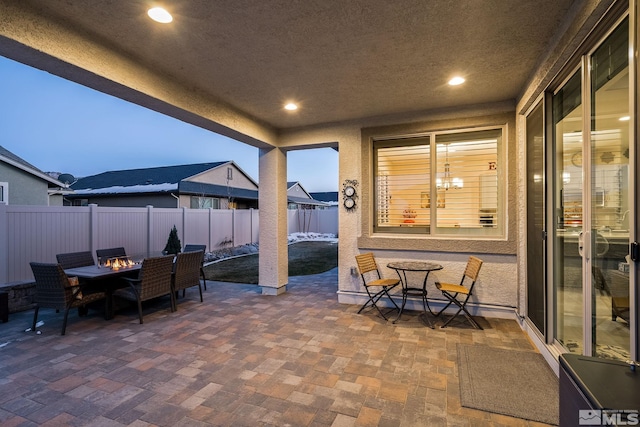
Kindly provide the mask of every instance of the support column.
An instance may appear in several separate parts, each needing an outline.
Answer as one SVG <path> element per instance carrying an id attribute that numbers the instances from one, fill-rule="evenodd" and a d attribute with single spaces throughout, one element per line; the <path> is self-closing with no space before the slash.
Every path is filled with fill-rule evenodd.
<path id="1" fill-rule="evenodd" d="M 259 284 L 264 295 L 278 295 L 285 292 L 288 281 L 287 210 L 287 178 L 286 155 L 283 151 L 277 148 L 260 149 L 259 156 L 259 261 Z"/>

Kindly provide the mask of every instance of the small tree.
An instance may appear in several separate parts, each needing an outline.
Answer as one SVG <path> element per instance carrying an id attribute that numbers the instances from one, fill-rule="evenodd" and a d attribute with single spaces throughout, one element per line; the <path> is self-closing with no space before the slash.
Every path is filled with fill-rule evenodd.
<path id="1" fill-rule="evenodd" d="M 166 254 L 177 254 L 181 252 L 181 242 L 178 236 L 178 234 L 175 224 L 169 234 L 168 240 L 165 247 L 163 251 Z"/>

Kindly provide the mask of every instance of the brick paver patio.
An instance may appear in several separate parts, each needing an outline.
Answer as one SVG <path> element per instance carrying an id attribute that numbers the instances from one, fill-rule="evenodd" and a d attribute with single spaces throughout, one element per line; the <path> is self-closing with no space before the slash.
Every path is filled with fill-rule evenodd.
<path id="1" fill-rule="evenodd" d="M 373 311 L 357 315 L 358 307 L 337 304 L 337 276 L 335 270 L 320 275 L 291 278 L 287 293 L 277 297 L 261 295 L 257 286 L 210 282 L 201 304 L 196 289 L 188 290 L 186 298 L 180 298 L 177 313 L 169 313 L 169 298 L 145 306 L 144 325 L 139 325 L 135 308 L 122 310 L 111 321 L 105 321 L 100 312 L 91 310 L 87 318 L 79 318 L 76 311 L 70 313 L 66 336 L 59 336 L 62 315 L 43 308 L 40 318 L 44 321 L 40 335 L 25 331 L 29 326 L 34 311 L 12 314 L 8 323 L 0 325 L 0 425 L 5 426 L 149 426 L 360 426 L 538 426 L 542 424 L 461 407 L 456 366 L 456 343 L 474 343 L 531 350 L 529 339 L 514 321 L 487 319 L 484 332 L 462 327 L 427 329 L 414 312 L 408 312 L 397 325 L 383 320 Z"/>

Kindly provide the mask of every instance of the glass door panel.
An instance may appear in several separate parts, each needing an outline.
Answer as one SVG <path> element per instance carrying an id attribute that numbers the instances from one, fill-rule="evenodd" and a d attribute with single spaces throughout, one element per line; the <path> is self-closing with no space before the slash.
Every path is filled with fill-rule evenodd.
<path id="1" fill-rule="evenodd" d="M 582 353 L 584 347 L 583 328 L 583 310 L 582 257 L 579 248 L 582 237 L 582 147 L 583 111 L 581 91 L 581 75 L 579 69 L 553 96 L 552 104 L 553 122 L 553 134 L 554 170 L 552 187 L 554 216 L 552 225 L 553 275 L 555 338 L 571 352 Z"/>
<path id="2" fill-rule="evenodd" d="M 628 47 L 628 19 L 625 19 L 590 56 L 591 72 L 591 215 L 592 237 L 591 253 L 592 265 L 592 293 L 591 297 L 592 323 L 592 352 L 594 356 L 626 360 L 630 358 L 629 299 L 629 266 L 628 262 L 629 238 L 629 80 Z"/>

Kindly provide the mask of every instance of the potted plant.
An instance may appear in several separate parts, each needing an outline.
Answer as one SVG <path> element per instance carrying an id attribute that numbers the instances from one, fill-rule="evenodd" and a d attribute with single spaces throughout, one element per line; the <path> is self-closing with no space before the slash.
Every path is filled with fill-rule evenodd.
<path id="1" fill-rule="evenodd" d="M 415 221 L 414 219 L 417 215 L 416 211 L 409 207 L 405 209 L 404 209 L 402 214 L 404 218 L 405 218 L 403 222 L 406 223 L 414 223 Z"/>

